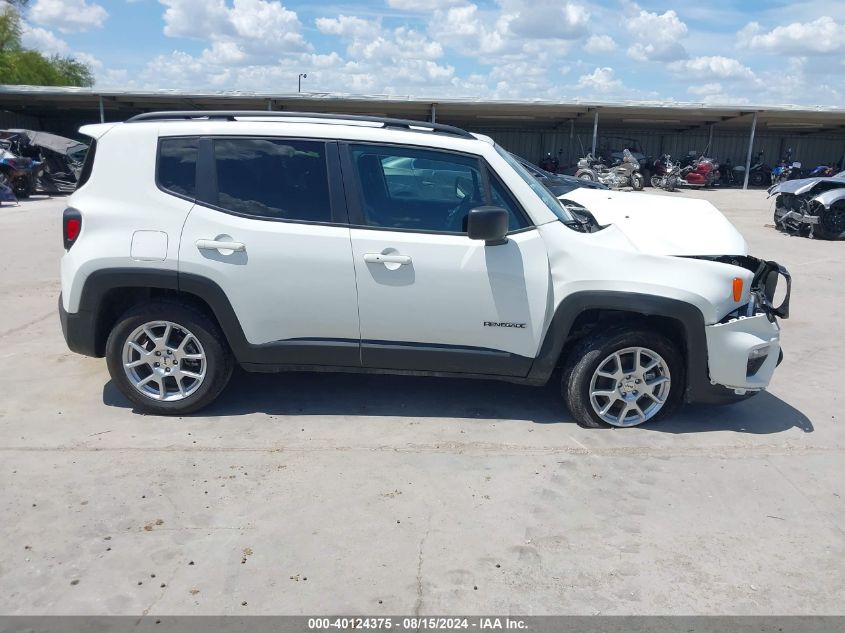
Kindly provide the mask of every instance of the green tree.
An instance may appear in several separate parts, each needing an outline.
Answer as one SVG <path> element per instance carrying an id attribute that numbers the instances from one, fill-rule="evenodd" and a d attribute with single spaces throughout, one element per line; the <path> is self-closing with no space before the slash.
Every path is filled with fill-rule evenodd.
<path id="1" fill-rule="evenodd" d="M 59 86 L 93 86 L 94 78 L 90 66 L 70 56 L 55 55 L 49 58 L 37 51 L 23 48 L 21 44 L 21 24 L 20 9 L 26 6 L 28 0 L 0 0 L 0 84 L 48 85 Z"/>

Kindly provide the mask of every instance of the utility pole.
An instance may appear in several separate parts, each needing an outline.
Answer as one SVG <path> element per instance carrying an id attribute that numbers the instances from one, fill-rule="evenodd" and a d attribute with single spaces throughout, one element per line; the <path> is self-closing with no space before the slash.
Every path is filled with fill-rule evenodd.
<path id="1" fill-rule="evenodd" d="M 298 93 L 301 93 L 301 83 L 302 79 L 307 79 L 307 74 L 305 73 L 300 73 L 298 76 Z"/>
<path id="2" fill-rule="evenodd" d="M 748 147 L 748 151 L 746 161 L 746 165 L 744 177 L 743 190 L 747 190 L 749 181 L 751 163 L 752 157 L 753 145 L 756 129 L 758 115 L 756 111 L 754 111 Z"/>

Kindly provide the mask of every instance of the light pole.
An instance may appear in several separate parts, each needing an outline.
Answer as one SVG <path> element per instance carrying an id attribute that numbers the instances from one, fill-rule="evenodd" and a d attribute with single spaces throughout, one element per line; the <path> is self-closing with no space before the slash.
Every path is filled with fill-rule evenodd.
<path id="1" fill-rule="evenodd" d="M 301 93 L 301 82 L 303 78 L 307 79 L 307 74 L 305 73 L 300 73 L 298 76 L 298 92 Z"/>

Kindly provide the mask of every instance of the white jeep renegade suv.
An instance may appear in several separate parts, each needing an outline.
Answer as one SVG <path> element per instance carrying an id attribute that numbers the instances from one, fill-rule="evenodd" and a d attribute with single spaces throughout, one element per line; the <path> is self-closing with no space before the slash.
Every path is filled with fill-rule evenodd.
<path id="1" fill-rule="evenodd" d="M 161 414 L 184 414 L 205 407 L 223 391 L 236 362 L 248 371 L 317 370 L 405 373 L 488 378 L 540 386 L 558 374 L 571 413 L 583 425 L 632 426 L 667 415 L 683 401 L 729 402 L 766 388 L 781 357 L 777 317 L 787 317 L 789 292 L 777 308 L 772 301 L 779 276 L 790 278 L 782 266 L 747 256 L 745 241 L 710 203 L 578 188 L 558 200 L 492 139 L 449 126 L 392 119 L 316 114 L 246 112 L 171 112 L 139 115 L 123 123 L 84 126 L 81 131 L 94 139 L 77 188 L 65 211 L 60 314 L 67 345 L 77 353 L 106 358 L 113 381 L 139 409 Z"/>

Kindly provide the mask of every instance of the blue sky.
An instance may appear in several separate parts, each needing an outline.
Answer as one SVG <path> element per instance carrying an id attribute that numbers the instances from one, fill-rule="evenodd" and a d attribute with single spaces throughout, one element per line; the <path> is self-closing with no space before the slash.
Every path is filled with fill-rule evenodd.
<path id="1" fill-rule="evenodd" d="M 298 72 L 308 73 L 302 91 L 464 98 L 619 101 L 632 100 L 667 100 L 721 104 L 787 104 L 844 106 L 842 90 L 845 68 L 845 2 L 831 0 L 678 2 L 621 0 L 373 0 L 369 2 L 277 0 L 32 0 L 26 13 L 25 44 L 48 53 L 71 54 L 91 63 L 101 89 L 236 90 L 278 94 L 296 92 Z"/>

